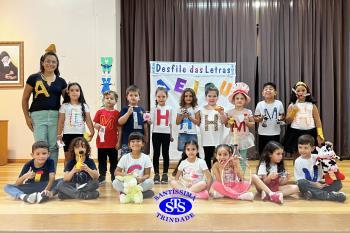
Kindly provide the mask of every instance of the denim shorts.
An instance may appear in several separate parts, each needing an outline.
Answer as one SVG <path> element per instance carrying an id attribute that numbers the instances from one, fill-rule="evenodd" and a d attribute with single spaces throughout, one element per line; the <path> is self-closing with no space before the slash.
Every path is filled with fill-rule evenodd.
<path id="1" fill-rule="evenodd" d="M 193 134 L 179 133 L 178 138 L 178 151 L 183 151 L 184 149 L 184 147 L 185 143 L 191 140 L 193 140 L 198 141 L 197 134 Z"/>

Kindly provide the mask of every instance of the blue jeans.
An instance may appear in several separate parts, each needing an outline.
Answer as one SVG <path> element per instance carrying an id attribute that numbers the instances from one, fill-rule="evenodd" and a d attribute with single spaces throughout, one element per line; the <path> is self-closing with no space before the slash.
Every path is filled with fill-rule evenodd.
<path id="1" fill-rule="evenodd" d="M 52 158 L 53 159 L 55 163 L 55 167 L 57 167 L 58 154 L 57 139 L 58 112 L 59 111 L 51 110 L 43 110 L 41 111 L 35 111 L 30 113 L 30 115 L 33 121 L 34 135 L 35 142 L 36 141 L 45 141 L 49 144 L 50 158 Z"/>
<path id="2" fill-rule="evenodd" d="M 20 185 L 13 185 L 9 184 L 5 185 L 4 190 L 7 193 L 11 196 L 17 199 L 20 199 L 20 195 L 25 194 L 29 194 L 37 192 L 42 192 L 46 187 L 48 183 L 47 181 L 45 182 L 39 182 L 31 183 Z M 51 190 L 54 195 L 57 194 L 57 187 L 60 182 L 62 182 L 62 179 L 58 179 L 60 180 L 55 180 Z"/>
<path id="3" fill-rule="evenodd" d="M 178 151 L 184 151 L 184 149 L 185 143 L 191 140 L 196 140 L 198 142 L 197 134 L 193 134 L 179 133 L 178 138 Z"/>

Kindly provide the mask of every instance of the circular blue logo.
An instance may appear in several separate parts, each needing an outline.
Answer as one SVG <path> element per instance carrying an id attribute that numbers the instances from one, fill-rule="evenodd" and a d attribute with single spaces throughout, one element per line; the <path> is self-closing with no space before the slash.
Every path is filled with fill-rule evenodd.
<path id="1" fill-rule="evenodd" d="M 172 198 L 167 198 L 163 200 L 159 203 L 159 208 L 163 213 L 171 215 L 181 215 L 189 212 L 192 208 L 192 203 L 188 200 L 184 198 L 176 197 L 170 197 Z"/>

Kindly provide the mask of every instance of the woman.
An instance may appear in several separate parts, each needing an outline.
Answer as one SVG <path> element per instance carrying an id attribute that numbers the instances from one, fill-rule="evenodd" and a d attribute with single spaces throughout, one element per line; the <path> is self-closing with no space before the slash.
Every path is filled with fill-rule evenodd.
<path id="1" fill-rule="evenodd" d="M 58 152 L 57 141 L 58 112 L 60 105 L 60 97 L 64 95 L 67 85 L 66 81 L 60 77 L 59 66 L 59 61 L 57 56 L 53 51 L 48 51 L 40 58 L 40 72 L 30 75 L 26 83 L 22 99 L 22 109 L 25 117 L 26 123 L 29 128 L 34 134 L 35 141 L 42 140 L 47 141 L 50 146 L 50 156 L 55 162 L 55 166 L 57 167 Z M 33 100 L 29 109 L 29 101 L 31 93 L 33 96 Z"/>

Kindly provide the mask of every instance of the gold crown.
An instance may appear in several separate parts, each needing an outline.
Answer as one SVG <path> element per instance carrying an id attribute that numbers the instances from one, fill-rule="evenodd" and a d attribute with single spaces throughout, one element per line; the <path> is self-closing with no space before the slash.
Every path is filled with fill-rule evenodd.
<path id="1" fill-rule="evenodd" d="M 55 44 L 50 44 L 49 47 L 45 50 L 46 54 L 48 52 L 52 52 L 56 53 L 56 48 Z"/>

